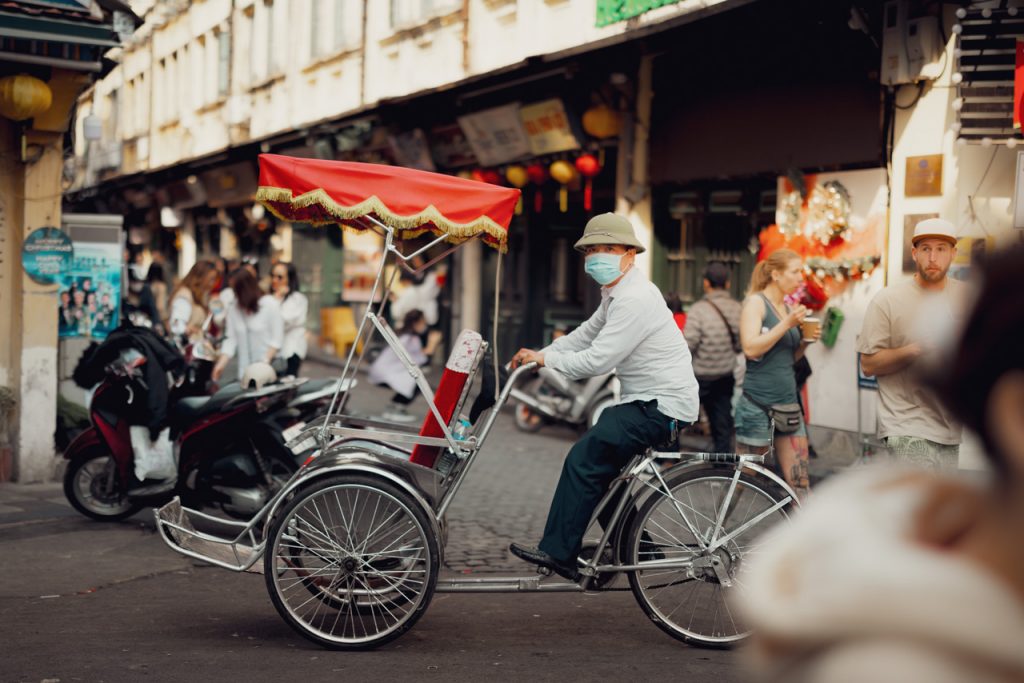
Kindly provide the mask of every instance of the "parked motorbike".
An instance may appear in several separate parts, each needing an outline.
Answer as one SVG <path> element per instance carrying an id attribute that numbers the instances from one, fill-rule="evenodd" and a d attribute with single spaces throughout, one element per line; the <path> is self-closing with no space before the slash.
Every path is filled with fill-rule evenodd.
<path id="1" fill-rule="evenodd" d="M 603 410 L 616 404 L 620 397 L 620 383 L 614 372 L 579 381 L 574 381 L 549 368 L 538 368 L 535 377 L 520 388 L 513 388 L 511 396 L 516 402 L 514 415 L 516 427 L 525 432 L 536 432 L 546 424 L 555 423 L 565 423 L 585 430 L 594 426 Z"/>
<path id="2" fill-rule="evenodd" d="M 184 383 L 171 392 L 167 421 L 178 462 L 176 478 L 150 485 L 136 479 L 128 416 L 139 411 L 139 398 L 146 390 L 141 368 L 148 362 L 146 356 L 122 353 L 118 361 L 105 366 L 104 378 L 95 389 L 89 405 L 91 427 L 79 434 L 63 453 L 68 462 L 64 479 L 64 493 L 73 507 L 86 516 L 103 521 L 123 520 L 146 506 L 159 506 L 179 496 L 201 507 L 213 507 L 234 518 L 247 519 L 257 512 L 298 468 L 296 457 L 284 444 L 281 431 L 270 416 L 294 398 L 298 382 L 272 384 L 250 391 L 233 382 L 210 396 L 188 396 Z"/>

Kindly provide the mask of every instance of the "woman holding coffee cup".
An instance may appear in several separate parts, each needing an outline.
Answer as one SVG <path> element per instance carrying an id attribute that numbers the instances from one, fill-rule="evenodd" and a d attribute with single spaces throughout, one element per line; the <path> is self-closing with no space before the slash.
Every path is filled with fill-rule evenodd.
<path id="1" fill-rule="evenodd" d="M 799 406 L 793 363 L 802 356 L 808 344 L 821 337 L 820 322 L 808 318 L 808 309 L 801 305 L 790 308 L 784 299 L 799 287 L 803 280 L 802 258 L 793 250 L 779 249 L 757 264 L 752 274 L 748 296 L 742 306 L 740 324 L 740 341 L 747 363 L 742 395 L 736 407 L 736 441 L 741 452 L 760 453 L 768 447 L 773 437 L 771 423 L 775 421 L 775 445 L 778 467 L 783 478 L 802 498 L 809 490 L 807 432 Z"/>

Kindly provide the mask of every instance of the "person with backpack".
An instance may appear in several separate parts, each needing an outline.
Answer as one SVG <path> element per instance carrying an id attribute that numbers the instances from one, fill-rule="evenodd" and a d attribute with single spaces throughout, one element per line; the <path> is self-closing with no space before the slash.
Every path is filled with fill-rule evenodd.
<path id="1" fill-rule="evenodd" d="M 699 398 L 707 415 L 716 452 L 725 453 L 733 451 L 734 422 L 732 412 L 732 399 L 735 386 L 734 371 L 741 348 L 739 334 L 741 304 L 729 294 L 729 268 L 721 262 L 709 262 L 703 277 L 704 296 L 691 306 L 686 318 L 684 336 L 693 358 L 693 367 L 699 386 Z"/>

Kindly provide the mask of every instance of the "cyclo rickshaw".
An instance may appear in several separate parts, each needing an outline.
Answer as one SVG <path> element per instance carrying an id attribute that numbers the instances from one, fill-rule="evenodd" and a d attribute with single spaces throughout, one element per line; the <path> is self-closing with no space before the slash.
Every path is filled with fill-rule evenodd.
<path id="1" fill-rule="evenodd" d="M 612 506 L 611 522 L 578 558 L 579 582 L 539 573 L 515 576 L 441 576 L 447 536 L 445 514 L 481 451 L 515 383 L 536 365 L 520 366 L 486 398 L 493 402 L 467 430 L 462 414 L 482 367 L 498 376 L 496 349 L 493 368 L 482 360 L 489 346 L 476 331 L 461 332 L 435 392 L 381 315 L 398 267 L 412 271 L 411 259 L 447 242 L 445 253 L 420 267 L 427 268 L 469 240 L 478 239 L 499 250 L 499 266 L 519 191 L 456 177 L 382 165 L 300 159 L 261 154 L 258 200 L 281 219 L 319 224 L 338 223 L 349 229 L 373 230 L 383 237 L 383 250 L 370 302 L 349 352 L 329 412 L 288 443 L 296 450 L 308 447 L 310 457 L 288 483 L 249 523 L 231 522 L 182 507 L 177 499 L 156 511 L 157 526 L 164 541 L 179 553 L 231 570 L 262 572 L 272 601 L 282 618 L 306 638 L 332 649 L 366 649 L 391 641 L 409 630 L 427 609 L 435 592 L 536 592 L 609 590 L 623 573 L 640 607 L 664 632 L 693 645 L 728 646 L 748 633 L 725 599 L 732 588 L 742 582 L 747 560 L 767 529 L 787 517 L 798 504 L 796 494 L 762 463 L 766 456 L 723 453 L 682 453 L 673 445 L 637 454 L 622 471 L 598 507 L 590 528 L 604 508 Z M 372 334 L 379 334 L 400 358 L 429 404 L 422 427 L 361 422 L 340 410 Z M 402 242 L 430 231 L 434 239 L 413 253 L 402 253 Z"/>

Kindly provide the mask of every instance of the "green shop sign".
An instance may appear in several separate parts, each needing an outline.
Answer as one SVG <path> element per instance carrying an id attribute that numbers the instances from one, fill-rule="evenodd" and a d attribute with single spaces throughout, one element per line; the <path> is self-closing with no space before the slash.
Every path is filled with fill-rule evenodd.
<path id="1" fill-rule="evenodd" d="M 679 0 L 597 0 L 597 26 L 602 27 L 635 17 L 654 9 L 669 5 L 678 4 Z"/>

